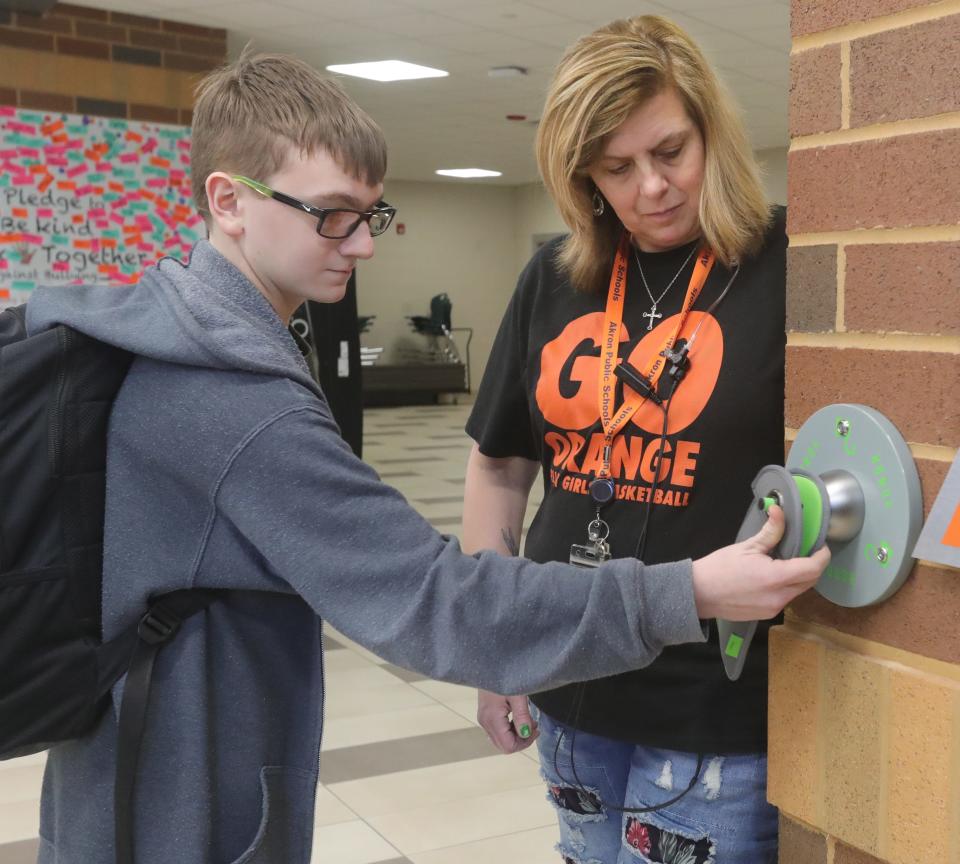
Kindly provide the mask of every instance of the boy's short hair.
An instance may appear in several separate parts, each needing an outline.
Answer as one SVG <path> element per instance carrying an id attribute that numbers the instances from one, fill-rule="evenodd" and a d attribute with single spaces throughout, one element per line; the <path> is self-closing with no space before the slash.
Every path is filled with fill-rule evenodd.
<path id="1" fill-rule="evenodd" d="M 214 170 L 243 175 L 262 181 L 283 167 L 291 144 L 307 155 L 323 149 L 332 155 L 346 172 L 372 186 L 382 182 L 386 169 L 386 143 L 381 129 L 336 82 L 322 76 L 317 70 L 297 58 L 275 54 L 256 54 L 247 47 L 236 61 L 213 71 L 198 84 L 192 122 L 192 193 L 195 205 L 206 220 L 210 218 L 205 186 L 206 179 Z"/>

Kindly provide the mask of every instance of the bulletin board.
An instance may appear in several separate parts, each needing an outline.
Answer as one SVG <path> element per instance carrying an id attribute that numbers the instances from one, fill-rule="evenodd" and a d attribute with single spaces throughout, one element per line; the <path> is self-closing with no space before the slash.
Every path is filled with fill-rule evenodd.
<path id="1" fill-rule="evenodd" d="M 166 255 L 186 260 L 193 245 L 206 234 L 201 218 L 192 205 L 190 195 L 190 127 L 69 114 L 47 113 L 0 106 L 0 309 L 27 301 L 35 286 L 78 283 L 119 284 L 135 282 L 144 268 Z"/>

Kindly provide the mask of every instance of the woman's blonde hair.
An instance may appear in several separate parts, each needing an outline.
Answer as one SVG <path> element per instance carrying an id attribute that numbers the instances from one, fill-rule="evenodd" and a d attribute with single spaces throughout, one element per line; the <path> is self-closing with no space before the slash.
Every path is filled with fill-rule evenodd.
<path id="1" fill-rule="evenodd" d="M 240 174 L 262 181 L 284 167 L 292 144 L 306 157 L 322 149 L 330 154 L 346 172 L 372 186 L 382 181 L 386 171 L 386 143 L 380 127 L 333 81 L 326 78 L 310 65 L 292 56 L 255 53 L 249 43 L 235 62 L 213 71 L 198 84 L 192 122 L 191 177 L 194 203 L 205 219 L 210 217 L 205 187 L 206 179 L 214 170 Z"/>
<path id="2" fill-rule="evenodd" d="M 571 232 L 559 249 L 558 264 L 578 290 L 602 291 L 608 278 L 622 225 L 609 206 L 601 217 L 594 216 L 592 201 L 595 189 L 587 171 L 600 158 L 608 136 L 621 126 L 633 110 L 667 89 L 675 90 L 704 139 L 705 167 L 699 209 L 701 231 L 720 262 L 727 266 L 758 250 L 771 217 L 755 161 L 737 110 L 696 44 L 677 26 L 660 16 L 641 16 L 613 22 L 580 39 L 563 56 L 552 78 L 536 138 L 536 156 L 544 183 Z"/>

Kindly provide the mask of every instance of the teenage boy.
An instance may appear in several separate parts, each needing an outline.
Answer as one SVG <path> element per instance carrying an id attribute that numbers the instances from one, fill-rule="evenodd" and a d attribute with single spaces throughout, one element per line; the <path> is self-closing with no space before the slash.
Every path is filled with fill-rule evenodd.
<path id="1" fill-rule="evenodd" d="M 113 638 L 140 615 L 149 596 L 189 586 L 236 589 L 187 621 L 157 661 L 134 801 L 136 862 L 304 864 L 310 857 L 324 697 L 321 618 L 383 658 L 426 675 L 502 693 L 525 693 L 644 666 L 667 645 L 706 638 L 699 618 L 765 619 L 815 582 L 826 563 L 826 552 L 806 560 L 772 561 L 766 556 L 784 528 L 778 510 L 757 537 L 699 560 L 646 567 L 634 559 L 615 560 L 595 570 L 461 552 L 456 539 L 440 535 L 349 451 L 285 324 L 303 301 L 337 302 L 357 261 L 369 258 L 393 214 L 381 197 L 387 157 L 381 131 L 338 87 L 291 57 L 246 56 L 207 77 L 199 87 L 193 126 L 193 191 L 210 231 L 186 266 L 168 258 L 146 272 L 138 286 L 39 290 L 28 306 L 31 332 L 62 322 L 137 355 L 113 409 L 109 430 L 103 590 L 103 636 Z M 112 861 L 116 712 L 108 712 L 92 735 L 50 751 L 42 799 L 40 862 L 75 864 Z"/>

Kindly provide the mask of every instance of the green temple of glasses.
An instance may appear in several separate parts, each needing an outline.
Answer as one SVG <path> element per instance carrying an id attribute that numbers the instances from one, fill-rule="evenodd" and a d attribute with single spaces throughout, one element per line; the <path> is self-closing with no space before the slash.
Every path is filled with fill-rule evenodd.
<path id="1" fill-rule="evenodd" d="M 307 213 L 318 220 L 316 230 L 319 235 L 329 239 L 343 239 L 351 235 L 362 222 L 366 222 L 373 237 L 384 233 L 391 224 L 397 209 L 382 201 L 375 207 L 367 212 L 348 208 L 318 208 L 285 194 L 272 189 L 264 184 L 242 175 L 233 175 L 233 179 L 240 182 L 262 195 Z"/>

